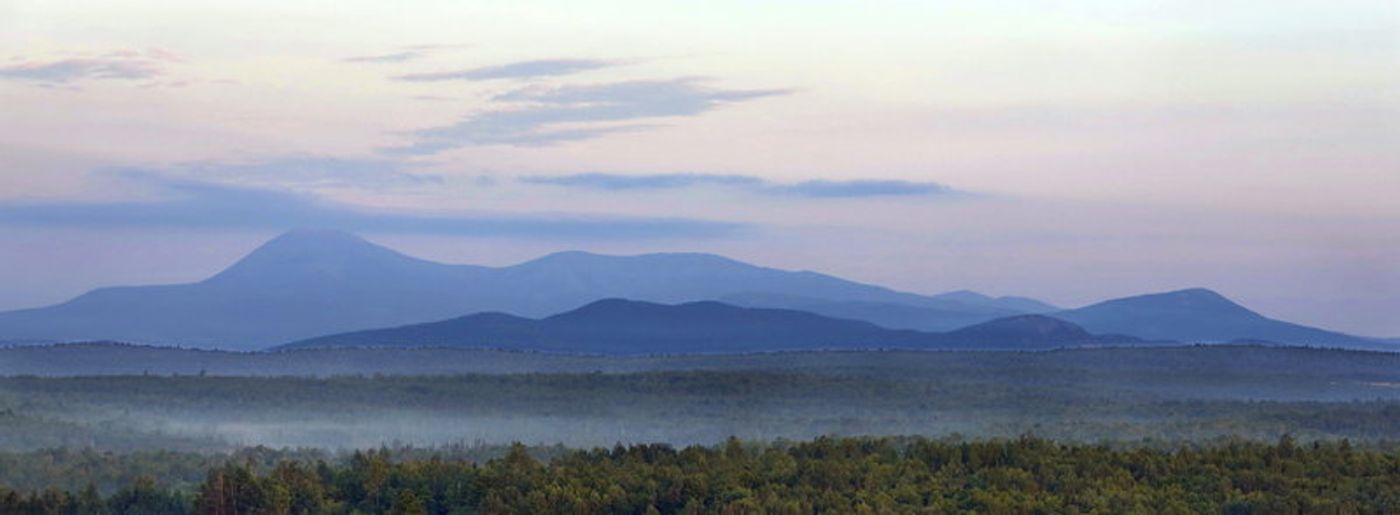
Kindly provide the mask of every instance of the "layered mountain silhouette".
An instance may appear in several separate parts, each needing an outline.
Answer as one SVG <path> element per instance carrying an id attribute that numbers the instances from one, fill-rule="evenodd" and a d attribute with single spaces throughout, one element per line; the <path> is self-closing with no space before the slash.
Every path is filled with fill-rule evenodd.
<path id="1" fill-rule="evenodd" d="M 1058 346 L 1077 346 L 1099 344 L 1127 345 L 1145 343 L 1171 343 L 1167 342 L 1148 342 L 1132 336 L 1108 334 L 1096 335 L 1077 325 L 1051 316 L 1031 314 L 1012 316 L 963 328 L 945 334 L 944 339 L 954 343 L 971 342 L 979 346 L 996 346 L 1004 348 L 1044 348 Z"/>
<path id="2" fill-rule="evenodd" d="M 1111 300 L 1081 308 L 1057 312 L 1052 316 L 1075 323 L 1092 332 L 1130 334 L 1147 339 L 1210 343 L 1247 341 L 1362 348 L 1394 348 L 1382 342 L 1271 319 L 1250 310 L 1211 290 L 1196 288 L 1170 292 L 1144 295 Z"/>
<path id="3" fill-rule="evenodd" d="M 685 253 L 612 256 L 566 251 L 509 267 L 449 265 L 412 258 L 341 231 L 297 230 L 276 237 L 216 276 L 194 284 L 101 288 L 56 306 L 0 313 L 0 338 L 11 340 L 81 341 L 108 340 L 233 349 L 251 349 L 325 334 L 438 320 L 466 313 L 496 311 L 529 317 L 551 315 L 608 297 L 671 303 L 749 295 L 765 298 L 796 298 L 838 304 L 893 306 L 911 309 L 930 321 L 910 327 L 945 329 L 1019 313 L 1023 299 L 1001 300 L 959 294 L 978 302 L 966 305 L 953 300 L 901 292 L 807 271 L 787 271 L 757 266 L 714 255 Z"/>
<path id="4" fill-rule="evenodd" d="M 833 318 L 796 310 L 740 307 L 713 301 L 692 302 L 673 305 L 607 298 L 564 313 L 540 319 L 531 319 L 500 313 L 480 313 L 437 322 L 332 335 L 299 341 L 277 348 L 281 350 L 341 347 L 462 347 L 609 354 L 729 353 L 827 349 L 870 349 L 877 348 L 1023 350 L 1108 344 L 1131 344 L 1139 341 L 1129 337 L 1098 337 L 1069 322 L 1040 315 L 1028 315 L 999 319 L 949 333 L 934 333 L 884 328 L 868 322 Z"/>
<path id="5" fill-rule="evenodd" d="M 1119 299 L 1065 312 L 1029 298 L 988 296 L 966 291 L 929 296 L 907 293 L 808 271 L 789 271 L 757 266 L 711 254 L 677 253 L 614 256 L 568 251 L 505 267 L 442 264 L 410 257 L 340 231 L 296 230 L 276 237 L 212 278 L 189 284 L 101 288 L 55 306 L 0 313 L 0 342 L 111 340 L 245 351 L 324 335 L 437 321 L 467 313 L 496 312 L 537 319 L 612 297 L 667 304 L 714 300 L 745 307 L 807 312 L 827 318 L 858 320 L 886 328 L 942 332 L 992 321 L 1006 325 L 1018 315 L 1045 314 L 1082 326 L 1088 333 L 1129 335 L 1145 339 L 1202 342 L 1258 341 L 1394 350 L 1395 345 L 1265 318 L 1211 291 L 1199 289 Z M 1021 336 L 1001 335 L 1010 342 Z"/>
<path id="6" fill-rule="evenodd" d="M 885 327 L 931 331 L 944 331 L 979 323 L 992 319 L 1022 314 L 1055 312 L 1058 308 L 1030 299 L 1011 297 L 994 298 L 971 292 L 956 292 L 931 296 L 919 303 L 907 303 L 821 299 L 779 294 L 750 292 L 720 297 L 720 301 L 740 306 L 791 309 L 811 312 L 838 318 L 865 320 Z"/>
<path id="7" fill-rule="evenodd" d="M 477 307 L 464 301 L 463 288 L 487 272 L 481 267 L 439 264 L 408 257 L 343 233 L 327 231 L 294 231 L 275 238 L 219 274 L 198 283 L 174 285 L 101 288 L 52 307 L 0 313 L 0 335 L 6 337 L 72 341 L 102 339 L 236 349 L 252 349 L 292 338 L 311 336 L 344 329 L 374 327 L 449 316 Z"/>

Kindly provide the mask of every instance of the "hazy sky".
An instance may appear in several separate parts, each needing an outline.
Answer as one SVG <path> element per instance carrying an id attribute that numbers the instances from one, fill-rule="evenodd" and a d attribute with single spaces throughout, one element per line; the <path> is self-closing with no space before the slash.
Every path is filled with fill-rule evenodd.
<path id="1" fill-rule="evenodd" d="M 423 258 L 500 265 L 567 248 L 604 252 L 709 251 L 777 267 L 812 269 L 922 293 L 969 288 L 992 294 L 1030 295 L 1069 307 L 1119 295 L 1195 286 L 1211 287 L 1269 315 L 1367 335 L 1400 334 L 1400 5 L 1392 0 L 1178 2 L 581 1 L 225 2 L 2 0 L 0 18 L 0 309 L 53 303 L 101 285 L 197 280 L 221 268 L 266 238 L 293 226 L 339 226 Z"/>

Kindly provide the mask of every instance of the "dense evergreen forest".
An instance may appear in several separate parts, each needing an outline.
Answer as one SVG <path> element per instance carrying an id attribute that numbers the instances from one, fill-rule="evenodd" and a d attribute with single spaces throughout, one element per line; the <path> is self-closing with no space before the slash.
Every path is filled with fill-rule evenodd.
<path id="1" fill-rule="evenodd" d="M 1286 437 L 1273 444 L 1236 442 L 1170 450 L 1063 444 L 1030 437 L 1016 439 L 958 443 L 923 439 L 822 438 L 805 442 L 761 445 L 732 440 L 716 446 L 678 449 L 665 445 L 641 445 L 563 452 L 544 462 L 519 445 L 482 464 L 459 457 L 401 456 L 387 450 L 358 452 L 334 462 L 251 454 L 208 470 L 199 484 L 175 489 L 151 478 L 140 479 L 106 496 L 93 487 L 23 492 L 0 488 L 0 513 L 268 513 L 920 513 L 1393 513 L 1400 509 L 1400 455 L 1352 446 L 1349 442 L 1300 444 Z"/>
<path id="2" fill-rule="evenodd" d="M 0 513 L 860 513 L 1079 513 L 1395 513 L 1400 489 L 1400 370 L 1387 354 L 1241 347 L 1018 353 L 811 353 L 606 359 L 588 357 L 424 350 L 403 367 L 439 361 L 489 368 L 507 362 L 506 373 L 368 374 L 316 376 L 247 376 L 193 373 L 0 377 Z M 292 354 L 292 358 L 332 360 L 347 353 Z M 882 440 L 862 435 L 913 435 Z"/>

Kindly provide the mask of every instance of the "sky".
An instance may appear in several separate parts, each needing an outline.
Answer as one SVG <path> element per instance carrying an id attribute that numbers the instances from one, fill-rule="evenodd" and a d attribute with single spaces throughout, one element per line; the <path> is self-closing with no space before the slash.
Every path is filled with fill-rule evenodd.
<path id="1" fill-rule="evenodd" d="M 1119 296 L 1190 287 L 1209 287 L 1267 315 L 1365 335 L 1400 336 L 1400 63 L 1400 5 L 1392 1 L 1083 1 L 1077 2 L 673 1 L 115 1 L 7 0 L 0 2 L 0 310 L 53 304 L 98 286 L 194 281 L 209 276 L 273 235 L 294 227 L 338 227 L 417 256 L 449 262 L 503 265 L 570 248 L 609 253 L 702 250 L 779 268 L 810 269 L 923 294 L 969 288 L 993 295 L 1024 295 L 1071 307 Z"/>

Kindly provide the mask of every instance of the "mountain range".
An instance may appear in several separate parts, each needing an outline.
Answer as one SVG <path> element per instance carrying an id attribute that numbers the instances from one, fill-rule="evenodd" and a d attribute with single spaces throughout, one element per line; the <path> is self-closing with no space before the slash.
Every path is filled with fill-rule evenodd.
<path id="1" fill-rule="evenodd" d="M 771 351 L 898 348 L 910 349 L 1037 350 L 1077 346 L 1140 343 L 1139 339 L 1122 336 L 1095 336 L 1074 324 L 1042 315 L 1021 315 L 991 321 L 946 333 L 936 333 L 886 328 L 864 321 L 832 318 L 804 311 L 739 307 L 711 300 L 671 305 L 620 299 L 604 299 L 564 313 L 536 320 L 502 313 L 480 313 L 437 322 L 324 336 L 280 346 L 276 350 L 342 347 L 462 347 L 605 354 L 671 354 L 764 352 Z"/>
<path id="2" fill-rule="evenodd" d="M 896 305 L 927 313 L 956 312 L 949 322 L 932 322 L 922 329 L 946 329 L 1017 313 L 1024 302 L 954 293 L 950 298 L 905 293 L 808 271 L 787 271 L 756 266 L 715 255 L 684 253 L 608 256 L 579 252 L 561 252 L 506 268 L 444 264 L 413 258 L 338 231 L 295 230 L 274 238 L 217 275 L 193 284 L 101 288 L 54 306 L 0 313 L 0 338 L 12 340 L 115 340 L 208 348 L 253 349 L 326 334 L 439 320 L 469 313 L 499 311 L 527 317 L 557 314 L 606 297 L 671 303 L 754 295 L 870 305 Z"/>
<path id="3" fill-rule="evenodd" d="M 1049 315 L 1089 334 L 1120 334 L 1150 340 L 1226 342 L 1244 339 L 1284 343 L 1391 349 L 1395 345 L 1268 319 L 1208 290 L 1198 289 L 1113 300 L 1069 311 L 1024 297 L 991 297 L 967 291 L 922 296 L 808 271 L 790 271 L 758 266 L 711 254 L 677 253 L 612 256 L 570 251 L 504 267 L 443 264 L 411 257 L 340 231 L 295 230 L 274 238 L 213 277 L 190 284 L 101 288 L 54 306 L 0 313 L 0 341 L 66 341 L 109 340 L 250 351 L 327 335 L 435 322 L 476 314 L 507 324 L 504 314 L 550 326 L 555 314 L 579 316 L 579 307 L 604 299 L 626 299 L 648 303 L 681 304 L 713 300 L 740 307 L 807 313 L 815 325 L 792 334 L 817 335 L 829 320 L 860 321 L 881 330 L 939 333 L 1022 315 Z M 1008 342 L 1027 335 L 1000 334 Z M 1036 323 L 1020 327 L 1033 333 Z M 1040 342 L 1032 335 L 1024 342 Z"/>
<path id="4" fill-rule="evenodd" d="M 990 297 L 973 292 L 960 291 L 933 296 L 916 305 L 910 303 L 824 299 L 771 293 L 743 293 L 721 296 L 717 300 L 738 306 L 792 309 L 841 318 L 864 320 L 889 328 L 931 331 L 943 331 L 979 323 L 992 319 L 1022 314 L 1056 313 L 1060 309 L 1036 300 L 1017 297 Z"/>

